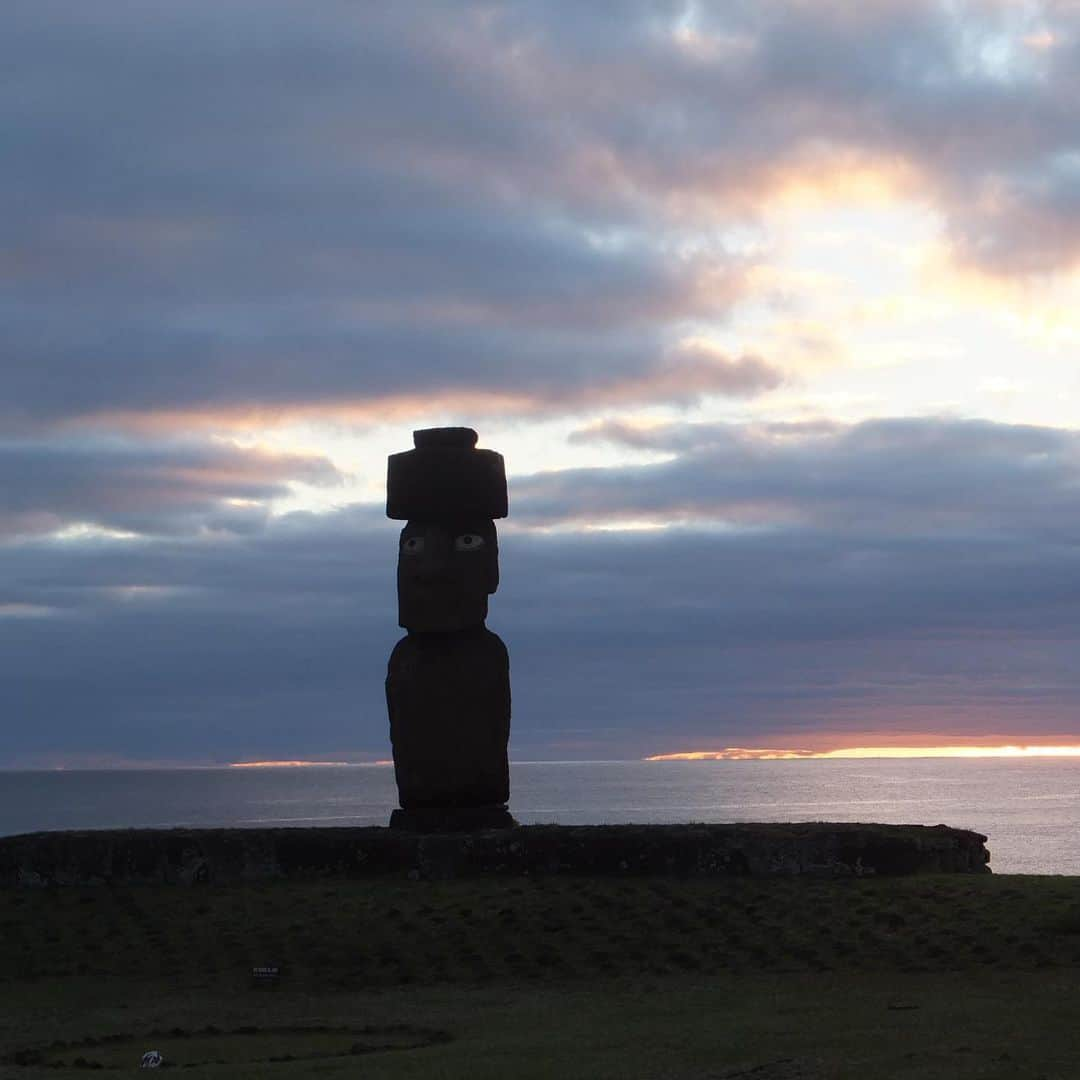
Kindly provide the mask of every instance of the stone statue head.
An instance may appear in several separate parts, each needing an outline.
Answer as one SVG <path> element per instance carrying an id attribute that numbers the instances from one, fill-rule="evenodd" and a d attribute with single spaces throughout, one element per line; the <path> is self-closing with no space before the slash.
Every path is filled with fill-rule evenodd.
<path id="1" fill-rule="evenodd" d="M 400 626 L 415 632 L 451 632 L 484 625 L 487 614 L 488 596 L 496 591 L 499 579 L 497 534 L 494 519 L 507 515 L 505 469 L 501 454 L 475 448 L 477 433 L 469 428 L 440 428 L 414 432 L 414 449 L 389 457 L 387 516 L 407 522 L 400 535 L 397 582 Z"/>

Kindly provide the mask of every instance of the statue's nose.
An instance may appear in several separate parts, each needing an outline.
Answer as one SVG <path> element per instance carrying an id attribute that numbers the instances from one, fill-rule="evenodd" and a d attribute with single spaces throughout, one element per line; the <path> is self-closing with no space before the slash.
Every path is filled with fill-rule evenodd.
<path id="1" fill-rule="evenodd" d="M 435 584 L 449 580 L 450 576 L 447 566 L 443 563 L 438 565 L 429 565 L 418 567 L 414 574 L 414 579 L 422 583 Z"/>
<path id="2" fill-rule="evenodd" d="M 423 554 L 418 557 L 413 565 L 413 576 L 415 580 L 426 582 L 437 582 L 445 580 L 450 577 L 450 553 L 444 544 L 429 542 Z"/>

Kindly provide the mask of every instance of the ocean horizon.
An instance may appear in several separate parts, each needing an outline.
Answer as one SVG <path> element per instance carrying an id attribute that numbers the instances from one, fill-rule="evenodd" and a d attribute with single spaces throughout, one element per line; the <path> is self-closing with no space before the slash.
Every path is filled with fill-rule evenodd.
<path id="1" fill-rule="evenodd" d="M 945 759 L 770 760 L 669 762 L 617 761 L 512 762 L 510 810 L 519 822 L 574 824 L 781 821 L 864 821 L 953 826 L 986 834 L 994 872 L 1080 875 L 1080 760 Z M 59 830 L 188 827 L 305 827 L 386 824 L 397 800 L 392 767 L 359 764 L 300 767 L 207 767 L 35 770 L 0 771 L 0 835 Z"/>

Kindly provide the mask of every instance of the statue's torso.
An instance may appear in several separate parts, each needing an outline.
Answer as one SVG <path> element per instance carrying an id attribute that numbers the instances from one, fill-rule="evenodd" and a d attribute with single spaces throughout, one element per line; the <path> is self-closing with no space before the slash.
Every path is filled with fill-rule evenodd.
<path id="1" fill-rule="evenodd" d="M 447 634 L 410 634 L 398 642 L 390 658 L 386 687 L 396 777 L 403 808 L 502 805 L 510 797 L 507 752 L 510 722 L 509 654 L 500 638 L 482 626 L 470 631 Z"/>

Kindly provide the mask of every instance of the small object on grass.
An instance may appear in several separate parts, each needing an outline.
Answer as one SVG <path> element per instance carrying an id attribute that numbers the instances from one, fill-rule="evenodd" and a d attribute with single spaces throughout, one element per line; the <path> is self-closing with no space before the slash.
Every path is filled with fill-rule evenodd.
<path id="1" fill-rule="evenodd" d="M 164 1059 L 159 1050 L 150 1050 L 143 1053 L 139 1068 L 157 1068 L 162 1067 Z"/>

